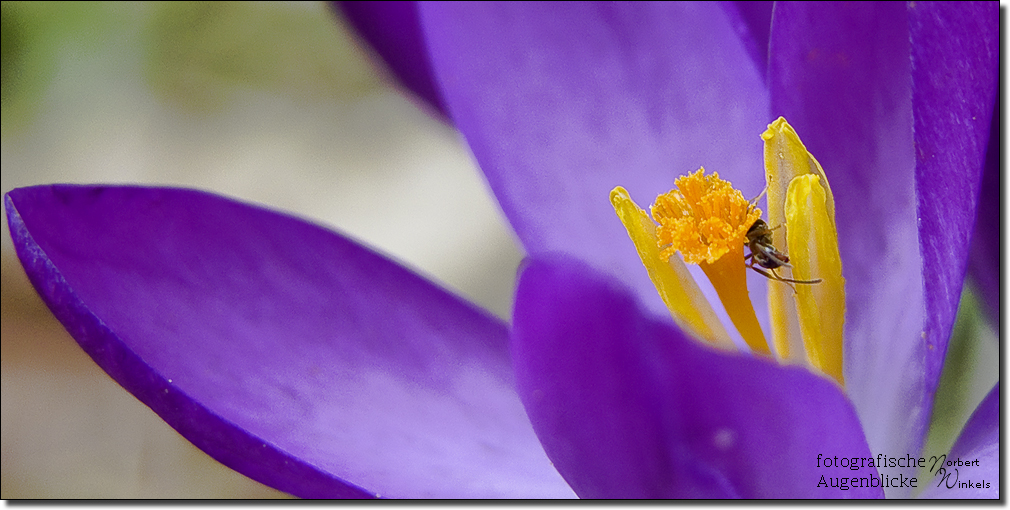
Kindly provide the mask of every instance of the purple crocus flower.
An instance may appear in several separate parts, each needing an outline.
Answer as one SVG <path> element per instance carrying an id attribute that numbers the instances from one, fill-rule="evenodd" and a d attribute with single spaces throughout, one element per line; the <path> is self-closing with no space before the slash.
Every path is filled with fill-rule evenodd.
<path id="1" fill-rule="evenodd" d="M 915 469 L 849 469 L 853 458 L 914 458 L 936 452 L 920 452 L 966 266 L 987 144 L 996 144 L 996 6 L 927 4 L 782 4 L 771 11 L 728 4 L 453 4 L 406 5 L 424 43 L 430 66 L 415 66 L 432 100 L 463 132 L 530 258 L 520 270 L 512 328 L 342 236 L 290 217 L 193 190 L 59 185 L 16 189 L 4 197 L 13 239 L 29 277 L 53 312 L 99 365 L 198 447 L 245 475 L 298 496 L 478 497 L 491 496 L 675 497 L 875 497 L 882 488 L 817 487 L 821 477 L 911 478 Z M 710 350 L 672 324 L 606 198 L 616 184 L 644 197 L 667 191 L 676 176 L 703 166 L 720 172 L 752 197 L 761 189 L 759 132 L 780 113 L 790 119 L 831 177 L 847 291 L 845 388 L 802 368 L 779 366 L 768 360 Z M 960 468 L 958 476 L 985 487 L 929 488 L 936 496 L 998 496 L 998 383 L 972 416 L 948 457 L 977 462 Z M 886 488 L 888 496 L 909 496 L 908 486 Z M 751 292 L 760 311 L 762 292 Z"/>

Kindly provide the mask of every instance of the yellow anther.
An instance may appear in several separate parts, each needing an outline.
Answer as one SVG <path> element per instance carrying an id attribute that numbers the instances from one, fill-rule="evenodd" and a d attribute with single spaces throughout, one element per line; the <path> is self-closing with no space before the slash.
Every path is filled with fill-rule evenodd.
<path id="1" fill-rule="evenodd" d="M 806 148 L 795 131 L 784 118 L 778 117 L 762 135 L 765 145 L 764 154 L 768 195 L 768 220 L 770 224 L 781 225 L 782 235 L 786 240 L 793 269 L 783 268 L 783 276 L 801 279 L 817 278 L 824 280 L 820 284 L 799 286 L 796 291 L 781 285 L 768 285 L 769 310 L 772 321 L 772 336 L 779 356 L 791 362 L 807 362 L 844 385 L 842 373 L 842 333 L 844 320 L 845 296 L 835 223 L 834 198 L 826 175 L 820 164 Z"/>
<path id="2" fill-rule="evenodd" d="M 645 211 L 637 205 L 623 187 L 618 186 L 611 191 L 610 198 L 617 214 L 634 244 L 647 271 L 659 294 L 669 310 L 673 318 L 681 327 L 694 332 L 699 337 L 721 348 L 733 349 L 734 345 L 712 308 L 684 264 L 679 257 L 661 258 L 656 232 L 656 226 Z"/>
<path id="3" fill-rule="evenodd" d="M 842 346 L 845 304 L 844 282 L 835 227 L 833 217 L 828 215 L 826 205 L 826 193 L 821 186 L 817 175 L 808 174 L 793 178 L 788 188 L 785 212 L 790 230 L 787 243 L 794 268 L 793 276 L 800 279 L 820 278 L 821 282 L 817 285 L 800 285 L 795 295 L 797 313 L 804 346 L 811 364 L 844 386 Z"/>

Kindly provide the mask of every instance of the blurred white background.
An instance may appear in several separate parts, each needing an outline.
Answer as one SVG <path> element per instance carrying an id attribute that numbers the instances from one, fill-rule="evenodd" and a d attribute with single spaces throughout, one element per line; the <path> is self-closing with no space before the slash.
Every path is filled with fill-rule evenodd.
<path id="1" fill-rule="evenodd" d="M 199 188 L 291 212 L 351 236 L 506 319 L 510 316 L 514 276 L 522 254 L 463 142 L 454 130 L 434 119 L 393 86 L 355 41 L 342 20 L 323 3 L 3 3 L 3 61 L 2 190 L 44 183 L 138 183 Z M 2 242 L 2 498 L 274 497 L 284 495 L 239 475 L 197 450 L 101 371 L 58 324 L 31 288 L 14 254 L 4 216 Z"/>

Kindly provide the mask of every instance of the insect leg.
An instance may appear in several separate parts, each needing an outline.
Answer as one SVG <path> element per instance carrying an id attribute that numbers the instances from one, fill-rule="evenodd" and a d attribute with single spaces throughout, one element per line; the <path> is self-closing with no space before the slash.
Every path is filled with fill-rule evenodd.
<path id="1" fill-rule="evenodd" d="M 773 272 L 775 271 L 771 269 L 772 273 L 767 272 L 757 267 L 752 264 L 748 264 L 748 266 L 755 271 L 769 279 L 781 281 L 785 283 L 790 286 L 796 294 L 796 288 L 790 283 L 788 279 L 784 279 Z"/>
<path id="2" fill-rule="evenodd" d="M 749 207 L 748 211 L 754 208 L 756 204 L 767 192 L 768 186 L 767 188 L 767 184 L 762 191 L 758 196 L 749 201 Z"/>
<path id="3" fill-rule="evenodd" d="M 807 280 L 798 280 L 780 277 L 775 271 L 774 269 L 771 269 L 772 273 L 776 276 L 779 281 L 788 282 L 802 284 L 815 284 L 820 283 L 823 279 Z"/>

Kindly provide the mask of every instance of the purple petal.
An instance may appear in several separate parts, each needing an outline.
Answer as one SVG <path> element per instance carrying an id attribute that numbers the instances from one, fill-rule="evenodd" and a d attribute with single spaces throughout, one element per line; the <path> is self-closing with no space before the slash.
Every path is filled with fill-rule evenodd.
<path id="1" fill-rule="evenodd" d="M 64 326 L 103 369 L 193 443 L 223 463 L 262 483 L 304 497 L 422 497 L 549 496 L 571 494 L 543 454 L 513 389 L 505 325 L 381 257 L 325 229 L 285 216 L 195 190 L 55 185 L 16 189 L 4 199 L 17 252 L 33 284 Z"/>
<path id="2" fill-rule="evenodd" d="M 943 362 L 959 304 L 967 262 L 967 253 L 976 217 L 976 208 L 997 91 L 999 52 L 999 5 L 983 3 L 957 4 L 920 2 L 909 8 L 912 55 L 913 104 L 920 246 L 924 265 L 925 307 L 926 399 L 930 403 L 938 385 Z"/>
<path id="3" fill-rule="evenodd" d="M 556 467 L 580 496 L 596 498 L 793 498 L 882 497 L 881 488 L 841 490 L 830 487 L 832 477 L 877 477 L 876 469 L 826 468 L 818 455 L 866 458 L 871 456 L 854 409 L 835 383 L 799 368 L 783 368 L 761 358 L 717 352 L 696 342 L 673 326 L 647 317 L 631 294 L 612 279 L 565 255 L 528 259 L 518 282 L 512 346 L 519 391 L 540 439 Z M 817 487 L 823 474 L 826 486 Z"/>
<path id="4" fill-rule="evenodd" d="M 1000 284 L 1000 190 L 1000 153 L 999 98 L 993 108 L 988 147 L 986 153 L 985 168 L 983 172 L 976 220 L 969 256 L 969 270 L 991 324 L 995 326 L 999 326 Z"/>
<path id="5" fill-rule="evenodd" d="M 768 56 L 768 46 L 770 34 L 773 2 L 769 1 L 729 1 L 723 3 L 733 23 L 734 28 L 749 54 L 754 61 L 758 70 L 761 74 L 762 78 L 767 79 Z"/>
<path id="6" fill-rule="evenodd" d="M 911 75 L 907 6 L 903 3 L 841 3 L 783 2 L 775 6 L 770 47 L 769 80 L 773 115 L 784 115 L 796 128 L 806 145 L 824 167 L 833 189 L 843 274 L 846 279 L 845 374 L 847 391 L 859 412 L 872 451 L 892 455 L 919 452 L 928 422 L 931 397 L 924 379 L 926 348 L 922 341 L 924 303 L 921 260 L 919 251 L 913 153 Z M 907 489 L 889 489 L 889 495 L 907 496 Z M 915 476 L 911 468 L 904 475 Z"/>
<path id="7" fill-rule="evenodd" d="M 435 71 L 454 122 L 465 136 L 504 211 L 527 251 L 532 254 L 556 251 L 572 254 L 629 284 L 657 314 L 668 315 L 610 203 L 609 190 L 620 184 L 645 205 L 672 187 L 675 178 L 703 166 L 728 178 L 747 195 L 756 196 L 763 186 L 761 134 L 767 123 L 767 96 L 762 77 L 737 35 L 732 22 L 720 4 L 696 3 L 423 3 L 419 8 Z"/>
<path id="8" fill-rule="evenodd" d="M 997 383 L 972 414 L 957 440 L 944 460 L 945 471 L 937 473 L 930 482 L 929 489 L 921 495 L 926 498 L 1000 498 L 1000 422 L 999 383 Z"/>
<path id="9" fill-rule="evenodd" d="M 436 83 L 432 75 L 430 60 L 418 20 L 417 3 L 412 1 L 343 1 L 334 3 L 358 33 L 379 56 L 402 84 L 443 116 L 448 117 L 447 111 Z"/>

